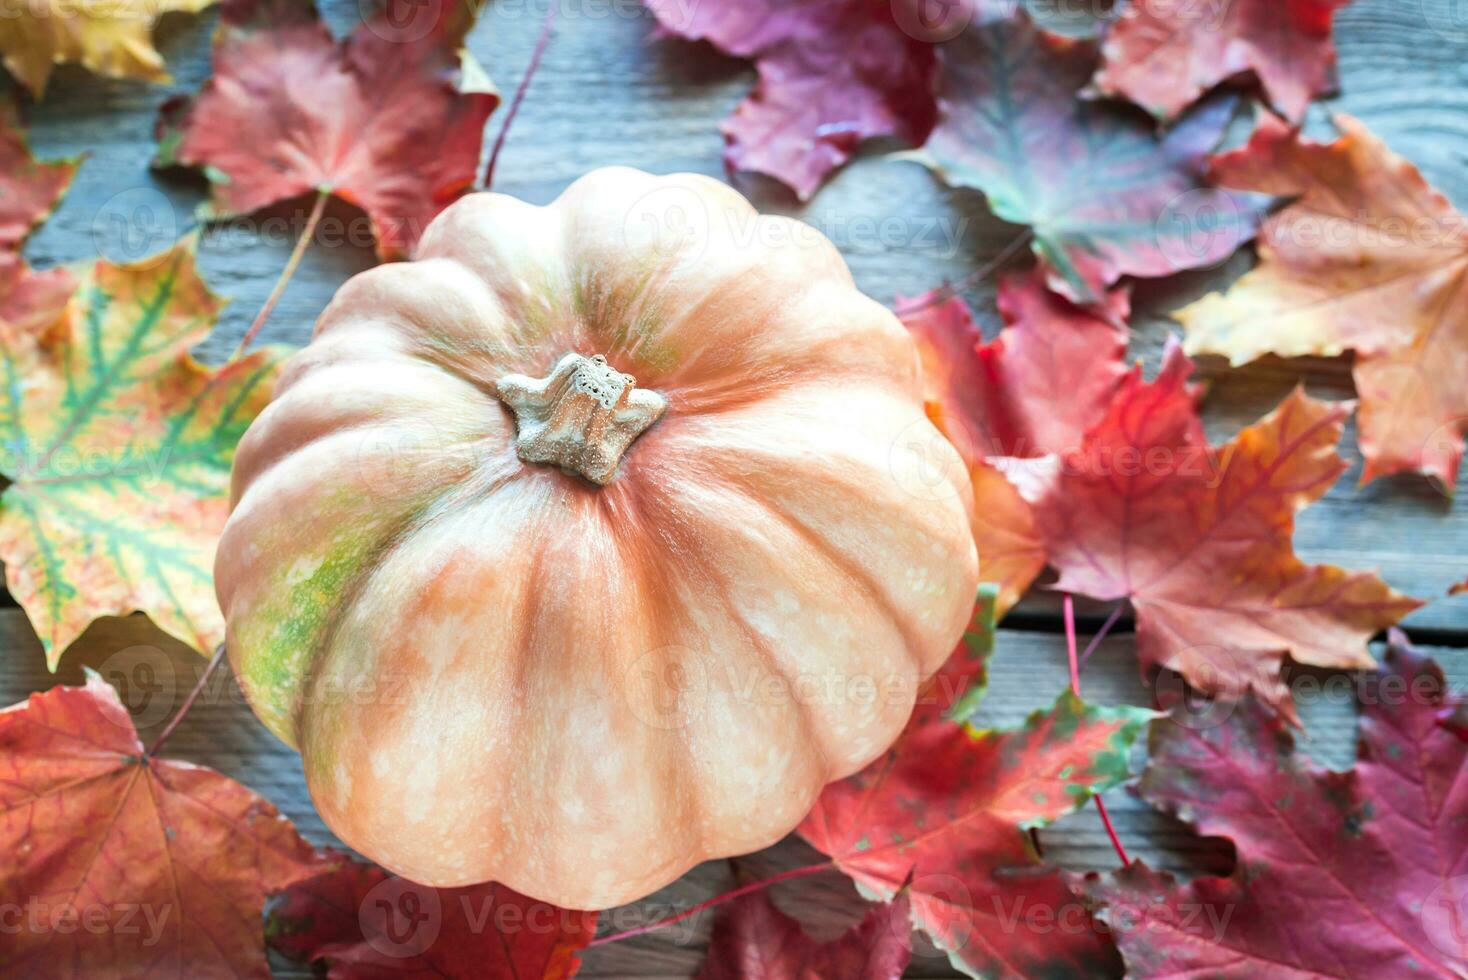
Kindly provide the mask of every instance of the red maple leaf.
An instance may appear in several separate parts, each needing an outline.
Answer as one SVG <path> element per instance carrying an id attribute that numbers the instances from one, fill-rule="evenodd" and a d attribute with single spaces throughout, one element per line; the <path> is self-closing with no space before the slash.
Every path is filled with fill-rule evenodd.
<path id="1" fill-rule="evenodd" d="M 813 3 L 790 3 L 777 0 L 643 0 L 664 30 L 689 40 L 708 40 L 726 53 L 755 61 L 760 80 L 753 91 L 723 124 L 729 170 L 764 172 L 791 187 L 802 201 L 811 198 L 829 173 L 847 161 L 866 138 L 892 135 L 919 146 L 933 127 L 936 111 L 932 89 L 936 61 L 930 33 L 921 28 L 906 3 L 835 0 Z"/>
<path id="2" fill-rule="evenodd" d="M 894 901 L 873 906 L 861 921 L 835 940 L 823 943 L 811 939 L 796 920 L 779 911 L 764 892 L 755 892 L 727 905 L 716 921 L 706 960 L 697 978 L 705 980 L 899 980 L 912 955 L 908 899 L 901 893 Z"/>
<path id="3" fill-rule="evenodd" d="M 595 934 L 597 913 L 566 910 L 525 896 L 496 883 L 438 890 L 394 876 L 375 866 L 343 859 L 337 867 L 292 885 L 271 900 L 267 933 L 272 947 L 301 962 L 325 962 L 330 980 L 358 980 L 387 977 L 474 977 L 483 980 L 532 977 L 553 980 L 573 976 L 580 967 L 578 955 Z"/>
<path id="4" fill-rule="evenodd" d="M 51 212 L 69 186 L 80 163 L 77 158 L 39 164 L 31 155 L 26 137 L 20 129 L 15 106 L 7 100 L 0 100 L 0 249 L 17 250 L 31 230 Z"/>
<path id="5" fill-rule="evenodd" d="M 1351 772 L 1327 771 L 1296 752 L 1285 723 L 1251 699 L 1234 706 L 1226 721 L 1205 712 L 1210 724 L 1188 726 L 1164 718 L 1153 725 L 1149 763 L 1138 790 L 1152 805 L 1192 823 L 1201 834 L 1231 838 L 1238 851 L 1238 865 L 1232 877 L 1201 877 L 1187 884 L 1138 863 L 1110 875 L 1088 875 L 1079 885 L 1117 938 L 1131 976 L 1238 978 L 1268 976 L 1353 978 L 1460 977 L 1468 968 L 1468 744 L 1438 724 L 1438 716 L 1463 704 L 1447 692 L 1443 674 L 1429 659 L 1414 652 L 1394 630 L 1390 650 L 1361 704 L 1359 758 Z"/>
<path id="6" fill-rule="evenodd" d="M 1087 432 L 1081 449 L 1013 473 L 1030 504 L 1051 565 L 1061 573 L 1055 589 L 1107 600 L 1130 599 L 1137 616 L 1137 650 L 1145 672 L 1161 666 L 1178 671 L 1199 691 L 1236 696 L 1250 688 L 1287 713 L 1292 712 L 1288 690 L 1278 676 L 1285 655 L 1314 666 L 1348 668 L 1372 667 L 1366 641 L 1421 604 L 1387 587 L 1376 575 L 1301 563 L 1291 547 L 1295 512 L 1322 496 L 1347 467 L 1335 450 L 1350 404 L 1317 402 L 1298 389 L 1273 413 L 1220 448 L 1207 447 L 1195 406 L 1196 393 L 1188 382 L 1194 365 L 1171 341 L 1158 378 L 1147 384 L 1137 368 L 1123 382 L 1104 418 Z"/>
<path id="7" fill-rule="evenodd" d="M 479 160 L 485 121 L 499 101 L 494 93 L 462 91 L 459 47 L 467 21 L 463 3 L 426 4 L 402 10 L 412 0 L 394 0 L 343 42 L 336 43 L 311 4 L 289 0 L 236 0 L 225 5 L 214 49 L 214 75 L 193 99 L 166 103 L 159 124 L 157 165 L 202 167 L 211 182 L 211 211 L 220 218 L 248 214 L 275 203 L 324 190 L 360 207 L 369 217 L 380 258 L 399 258 L 409 253 L 430 220 L 472 186 Z"/>
<path id="8" fill-rule="evenodd" d="M 19 255 L 19 249 L 33 228 L 49 215 L 68 188 L 80 163 L 76 158 L 40 164 L 32 156 L 12 103 L 0 100 L 0 320 L 26 333 L 34 333 L 56 321 L 75 287 L 73 276 L 62 267 L 35 273 Z"/>
<path id="9" fill-rule="evenodd" d="M 1291 120 L 1299 122 L 1312 98 L 1335 89 L 1336 54 L 1330 37 L 1334 12 L 1350 0 L 1230 0 L 1222 5 L 1199 2 L 1182 3 L 1177 0 L 1133 0 L 1107 34 L 1103 50 L 1104 62 L 1094 81 L 1103 93 L 1125 96 L 1161 118 L 1171 118 L 1221 81 L 1252 71 L 1273 105 Z"/>
<path id="10" fill-rule="evenodd" d="M 1129 749 L 1152 712 L 1129 706 L 1110 708 L 1090 706 L 1066 691 L 1049 710 L 1032 713 L 1023 726 L 1010 730 L 981 730 L 967 722 L 947 719 L 970 715 L 983 691 L 984 665 L 993 647 L 992 605 L 980 599 L 966 649 L 956 654 L 927 690 L 909 726 L 892 748 L 862 772 L 827 786 L 798 832 L 868 893 L 890 899 L 902 891 L 909 897 L 913 924 L 927 932 L 961 969 L 975 976 L 1113 976 L 1120 973 L 1115 951 L 1071 895 L 1057 873 L 1040 865 L 1025 828 L 1041 826 L 1084 805 L 1090 797 L 1127 778 Z"/>
<path id="11" fill-rule="evenodd" d="M 324 867 L 317 853 L 267 801 L 218 773 L 192 764 L 148 757 L 115 690 L 90 671 L 84 687 L 57 687 L 0 712 L 0 854 L 0 906 L 24 917 L 21 929 L 6 928 L 4 963 L 6 975 L 55 978 L 136 977 L 269 977 L 260 918 L 266 895 Z"/>

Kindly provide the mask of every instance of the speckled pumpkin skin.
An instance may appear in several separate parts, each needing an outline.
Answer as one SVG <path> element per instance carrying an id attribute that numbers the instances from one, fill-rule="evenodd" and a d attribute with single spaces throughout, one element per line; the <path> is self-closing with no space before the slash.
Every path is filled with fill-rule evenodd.
<path id="1" fill-rule="evenodd" d="M 398 874 L 439 887 L 491 880 L 568 908 L 604 908 L 644 897 L 701 861 L 769 846 L 797 825 L 825 783 L 858 770 L 888 747 L 910 714 L 917 684 L 937 669 L 963 633 L 978 579 L 965 468 L 924 416 L 914 347 L 893 314 L 858 291 L 834 246 L 793 219 L 759 216 L 734 190 L 703 176 L 656 177 L 621 168 L 592 172 L 543 209 L 494 193 L 462 198 L 426 229 L 417 261 L 374 268 L 344 284 L 239 447 L 233 474 L 233 510 L 217 553 L 216 580 L 234 669 L 262 722 L 301 752 L 311 793 L 324 820 L 344 841 Z M 516 456 L 514 417 L 494 394 L 505 373 L 543 377 L 567 351 L 598 355 L 667 399 L 667 412 L 632 443 L 606 487 Z"/>

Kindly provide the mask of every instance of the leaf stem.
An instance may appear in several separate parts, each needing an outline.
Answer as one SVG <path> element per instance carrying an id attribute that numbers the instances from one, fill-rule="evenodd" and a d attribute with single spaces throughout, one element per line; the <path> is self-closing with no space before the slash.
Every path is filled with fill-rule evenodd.
<path id="1" fill-rule="evenodd" d="M 669 917 L 631 929 L 595 938 L 587 946 L 596 946 L 620 941 L 657 930 L 681 921 L 709 908 L 767 888 L 779 882 L 806 876 L 834 868 L 834 863 L 830 860 L 789 870 L 739 887 L 716 896 Z"/>
<path id="2" fill-rule="evenodd" d="M 1085 649 L 1081 654 L 1079 660 L 1079 666 L 1083 668 L 1091 656 L 1118 620 L 1125 606 L 1125 602 L 1123 601 L 1117 604 L 1099 630 L 1092 638 Z"/>
<path id="3" fill-rule="evenodd" d="M 155 758 L 163 746 L 193 706 L 224 658 L 226 649 L 222 642 L 216 649 L 193 689 L 186 698 L 184 702 L 145 754 L 146 759 Z"/>
<path id="4" fill-rule="evenodd" d="M 531 82 L 538 69 L 544 53 L 549 43 L 558 12 L 558 0 L 550 0 L 538 39 L 525 72 L 507 110 L 506 115 L 489 156 L 484 173 L 475 186 L 482 191 L 491 187 L 497 160 Z"/>
<path id="5" fill-rule="evenodd" d="M 330 190 L 321 187 L 317 193 L 312 210 L 287 262 L 267 299 L 237 347 L 231 359 L 239 358 L 256 338 L 293 276 L 307 247 L 313 238 L 327 201 L 331 194 Z"/>
<path id="6" fill-rule="evenodd" d="M 1069 662 L 1071 691 L 1076 697 L 1080 697 L 1079 671 L 1080 661 L 1077 655 L 1077 647 L 1073 597 L 1067 593 L 1064 598 L 1064 618 Z M 1115 829 L 1101 795 L 1094 795 L 1093 799 L 1100 818 L 1114 849 L 1124 866 L 1128 866 L 1131 861 Z M 1118 604 L 1117 608 L 1092 643 L 1093 647 L 1110 627 L 1119 614 L 1122 605 Z M 1092 651 L 1088 646 L 1087 655 Z"/>

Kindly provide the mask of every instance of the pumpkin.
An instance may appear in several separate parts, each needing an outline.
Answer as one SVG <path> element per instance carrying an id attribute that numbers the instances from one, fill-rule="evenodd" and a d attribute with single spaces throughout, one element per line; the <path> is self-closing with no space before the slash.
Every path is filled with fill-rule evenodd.
<path id="1" fill-rule="evenodd" d="M 641 898 L 702 860 L 760 849 L 791 831 L 827 782 L 856 772 L 894 741 L 911 712 L 918 684 L 938 669 L 965 630 L 978 578 L 965 467 L 924 416 L 915 347 L 892 313 L 860 293 L 832 243 L 794 219 L 760 216 L 731 188 L 699 175 L 656 177 L 616 167 L 582 177 L 546 208 L 490 192 L 462 197 L 426 228 L 416 261 L 373 268 L 346 282 L 317 322 L 312 341 L 286 365 L 270 403 L 241 441 L 215 574 L 231 663 L 257 715 L 300 753 L 311 794 L 325 822 L 349 845 L 402 876 L 437 887 L 492 880 L 566 908 L 599 909 Z"/>

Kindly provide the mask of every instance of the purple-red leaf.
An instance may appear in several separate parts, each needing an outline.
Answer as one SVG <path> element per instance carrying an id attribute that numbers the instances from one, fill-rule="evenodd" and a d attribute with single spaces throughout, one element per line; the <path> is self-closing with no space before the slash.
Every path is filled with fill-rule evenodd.
<path id="1" fill-rule="evenodd" d="M 1361 704 L 1359 759 L 1351 772 L 1327 771 L 1296 752 L 1286 724 L 1251 698 L 1234 706 L 1231 716 L 1208 727 L 1188 727 L 1164 718 L 1153 725 L 1149 765 L 1139 791 L 1153 805 L 1194 825 L 1201 834 L 1231 838 L 1238 851 L 1238 868 L 1229 878 L 1205 877 L 1186 884 L 1139 864 L 1107 876 L 1089 875 L 1080 884 L 1116 937 L 1132 977 L 1250 978 L 1263 976 L 1381 978 L 1458 977 L 1468 970 L 1468 746 L 1438 722 L 1441 712 L 1461 706 L 1463 700 L 1448 693 L 1441 670 L 1395 631 L 1383 669 Z"/>
<path id="2" fill-rule="evenodd" d="M 904 0 L 895 3 L 848 0 L 791 3 L 785 0 L 644 0 L 664 30 L 691 40 L 707 40 L 729 54 L 754 60 L 760 77 L 755 89 L 723 124 L 729 170 L 762 172 L 787 184 L 804 201 L 812 196 L 831 171 L 845 163 L 868 137 L 895 136 L 917 146 L 928 136 L 936 116 L 933 95 L 934 49 L 912 19 Z"/>
<path id="3" fill-rule="evenodd" d="M 1148 119 L 1133 111 L 1079 98 L 1096 65 L 1097 51 L 1091 42 L 1058 37 L 1036 27 L 1022 11 L 1012 19 L 975 24 L 942 46 L 939 122 L 919 157 L 952 185 L 980 189 L 997 217 L 1033 229 L 1033 249 L 1042 261 L 1051 287 L 1075 300 L 1094 302 L 1122 275 L 1153 277 L 1218 263 L 1253 236 L 1266 199 L 1202 186 L 1207 160 L 1233 109 L 1226 100 L 1198 109 L 1159 139 Z"/>

